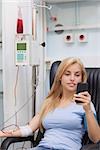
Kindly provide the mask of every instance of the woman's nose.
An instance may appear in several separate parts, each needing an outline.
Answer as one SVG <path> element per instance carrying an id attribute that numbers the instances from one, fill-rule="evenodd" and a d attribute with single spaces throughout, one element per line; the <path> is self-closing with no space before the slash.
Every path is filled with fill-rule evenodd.
<path id="1" fill-rule="evenodd" d="M 74 75 L 71 75 L 70 79 L 73 80 L 75 79 Z"/>

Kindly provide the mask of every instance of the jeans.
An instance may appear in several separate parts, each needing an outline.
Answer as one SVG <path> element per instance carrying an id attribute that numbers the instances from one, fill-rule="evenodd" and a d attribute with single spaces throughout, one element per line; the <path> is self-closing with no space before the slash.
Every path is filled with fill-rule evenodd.
<path id="1" fill-rule="evenodd" d="M 83 146 L 81 150 L 100 150 L 100 142 L 99 142 L 95 144 L 88 144 L 84 146 Z"/>

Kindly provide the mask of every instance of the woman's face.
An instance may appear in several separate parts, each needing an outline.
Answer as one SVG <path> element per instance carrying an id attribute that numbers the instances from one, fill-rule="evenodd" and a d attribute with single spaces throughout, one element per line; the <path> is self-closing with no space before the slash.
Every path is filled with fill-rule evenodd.
<path id="1" fill-rule="evenodd" d="M 79 64 L 76 63 L 68 67 L 62 76 L 61 81 L 61 82 L 63 89 L 64 91 L 64 89 L 71 92 L 75 92 L 77 87 L 77 84 L 82 81 L 82 73 L 81 68 Z"/>

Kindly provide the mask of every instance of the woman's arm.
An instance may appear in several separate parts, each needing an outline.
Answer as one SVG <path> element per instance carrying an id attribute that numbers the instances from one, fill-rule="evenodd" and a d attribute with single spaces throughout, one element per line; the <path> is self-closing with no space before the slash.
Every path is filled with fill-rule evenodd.
<path id="1" fill-rule="evenodd" d="M 91 97 L 89 93 L 87 92 L 82 92 L 78 94 L 75 94 L 74 96 L 74 100 L 76 100 L 80 101 L 81 105 L 82 104 L 85 111 L 87 124 L 87 128 L 89 137 L 94 143 L 98 142 L 100 139 L 100 128 L 98 124 L 94 114 L 91 108 Z"/>
<path id="2" fill-rule="evenodd" d="M 29 133 L 36 131 L 39 127 L 39 125 L 40 121 L 39 123 L 40 117 L 38 113 L 37 115 L 35 115 L 28 125 L 20 127 L 19 128 L 15 130 L 5 131 L 0 131 L 0 137 L 15 137 L 28 136 L 28 134 L 31 134 Z"/>
<path id="3" fill-rule="evenodd" d="M 98 143 L 96 142 L 100 141 L 100 128 L 95 117 L 93 112 L 91 110 L 87 111 L 89 110 L 84 111 L 86 112 L 86 116 L 87 124 L 88 134 L 91 140 L 95 143 Z"/>

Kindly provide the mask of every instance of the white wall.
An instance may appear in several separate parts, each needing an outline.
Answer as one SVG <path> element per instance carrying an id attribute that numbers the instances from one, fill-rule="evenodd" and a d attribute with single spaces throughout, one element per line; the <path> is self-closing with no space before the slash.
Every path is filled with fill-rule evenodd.
<path id="1" fill-rule="evenodd" d="M 80 57 L 83 61 L 85 65 L 85 66 L 94 67 L 100 67 L 100 49 L 99 51 L 100 45 L 100 25 L 99 21 L 100 15 L 100 2 L 98 1 L 91 1 L 93 2 L 86 1 L 82 1 L 80 2 L 73 2 L 57 4 L 51 4 L 52 8 L 49 12 L 47 9 L 47 28 L 48 26 L 47 40 L 46 59 L 51 61 L 51 62 L 58 59 L 62 59 L 66 57 L 72 57 L 70 56 Z M 78 40 L 78 34 L 82 34 L 80 33 L 86 33 L 88 38 L 86 43 L 80 43 Z M 64 32 L 61 34 L 56 34 L 55 31 L 56 28 L 54 27 L 58 24 L 62 24 L 63 25 L 62 29 L 64 29 Z M 73 35 L 73 43 L 66 43 L 65 40 L 65 36 L 70 33 Z M 53 21 L 51 18 L 52 16 L 56 16 L 57 17 L 57 21 Z"/>
<path id="2" fill-rule="evenodd" d="M 0 0 L 0 35 L 1 37 L 2 29 L 2 0 Z"/>

